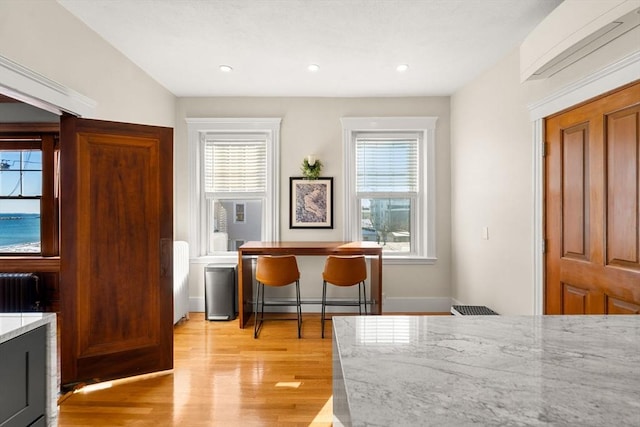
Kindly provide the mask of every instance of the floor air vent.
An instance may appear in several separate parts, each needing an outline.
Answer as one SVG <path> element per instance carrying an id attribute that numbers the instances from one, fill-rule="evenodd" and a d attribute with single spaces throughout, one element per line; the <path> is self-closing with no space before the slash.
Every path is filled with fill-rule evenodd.
<path id="1" fill-rule="evenodd" d="M 461 316 L 466 315 L 497 315 L 499 314 L 485 306 L 456 305 L 453 305 L 451 309 L 451 314 Z"/>

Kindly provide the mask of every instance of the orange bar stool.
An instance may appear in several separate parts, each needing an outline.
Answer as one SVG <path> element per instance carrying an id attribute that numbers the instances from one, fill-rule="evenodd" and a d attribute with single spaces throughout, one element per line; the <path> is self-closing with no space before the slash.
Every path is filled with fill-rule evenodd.
<path id="1" fill-rule="evenodd" d="M 324 338 L 325 310 L 327 305 L 336 306 L 359 306 L 359 314 L 362 314 L 362 307 L 364 304 L 364 313 L 367 314 L 367 303 L 365 281 L 367 277 L 365 257 L 363 255 L 355 256 L 341 256 L 329 255 L 326 260 L 323 273 L 323 284 L 322 307 L 321 321 L 322 327 L 322 338 Z M 327 283 L 338 286 L 351 286 L 358 285 L 358 301 L 341 301 L 327 302 L 326 295 Z"/>
<path id="2" fill-rule="evenodd" d="M 264 286 L 280 287 L 289 285 L 295 283 L 298 331 L 298 338 L 301 338 L 301 332 L 302 318 L 299 279 L 300 275 L 295 255 L 273 256 L 264 255 L 258 257 L 256 269 L 257 292 L 254 311 L 255 315 L 254 338 L 257 338 L 264 321 L 264 306 L 293 306 L 294 304 L 290 302 L 269 302 L 265 303 L 264 297 L 265 291 Z M 258 312 L 260 312 L 260 318 L 258 318 Z M 257 310 L 260 304 L 260 311 Z M 283 320 L 281 319 L 270 319 L 273 320 Z"/>

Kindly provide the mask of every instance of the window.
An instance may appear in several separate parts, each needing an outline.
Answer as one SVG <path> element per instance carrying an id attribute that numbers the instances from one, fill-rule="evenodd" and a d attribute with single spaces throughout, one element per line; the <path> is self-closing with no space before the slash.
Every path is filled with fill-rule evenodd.
<path id="1" fill-rule="evenodd" d="M 255 240 L 277 240 L 279 223 L 277 185 L 278 156 L 277 155 L 280 119 L 187 119 L 191 152 L 197 154 L 192 157 L 193 164 L 190 188 L 195 189 L 191 198 L 194 215 L 190 239 L 199 252 L 193 256 L 220 255 L 234 251 L 246 241 Z"/>
<path id="2" fill-rule="evenodd" d="M 266 173 L 267 165 L 266 161 L 267 139 L 265 134 L 246 134 L 228 135 L 213 133 L 205 135 L 203 160 L 204 197 L 206 206 L 207 232 L 210 237 L 207 254 L 235 250 L 246 241 L 255 240 L 262 240 L 263 209 L 266 203 L 267 191 Z"/>
<path id="3" fill-rule="evenodd" d="M 0 154 L 0 196 L 3 200 L 0 204 L 0 252 L 40 252 L 40 199 L 42 195 L 42 159 L 40 150 L 2 150 Z"/>
<path id="4" fill-rule="evenodd" d="M 0 253 L 57 255 L 57 225 L 54 221 L 56 201 L 53 196 L 53 187 L 43 183 L 54 183 L 53 168 L 43 169 L 43 165 L 53 165 L 58 152 L 54 148 L 58 135 L 50 134 L 44 136 L 40 134 L 27 135 L 22 133 L 13 134 L 0 132 Z"/>
<path id="5" fill-rule="evenodd" d="M 382 245 L 386 260 L 412 260 L 435 261 L 435 156 L 434 143 L 436 118 L 426 117 L 411 117 L 407 118 L 342 118 L 344 141 L 346 181 L 345 202 L 345 240 L 376 241 Z"/>

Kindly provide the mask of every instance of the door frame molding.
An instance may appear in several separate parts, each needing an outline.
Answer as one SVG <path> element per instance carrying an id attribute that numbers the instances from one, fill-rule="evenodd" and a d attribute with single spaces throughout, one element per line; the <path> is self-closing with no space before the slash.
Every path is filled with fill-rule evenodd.
<path id="1" fill-rule="evenodd" d="M 546 117 L 634 81 L 638 80 L 638 70 L 640 66 L 640 50 L 620 59 L 595 72 L 559 89 L 550 95 L 528 106 L 532 127 L 533 175 L 533 243 L 534 315 L 544 314 L 545 258 L 544 212 L 544 177 L 544 158 L 545 154 L 544 141 L 545 130 L 544 125 Z"/>
<path id="2" fill-rule="evenodd" d="M 60 115 L 65 112 L 80 117 L 93 117 L 98 103 L 90 98 L 9 59 L 0 54 L 0 93 L 55 114 Z"/>

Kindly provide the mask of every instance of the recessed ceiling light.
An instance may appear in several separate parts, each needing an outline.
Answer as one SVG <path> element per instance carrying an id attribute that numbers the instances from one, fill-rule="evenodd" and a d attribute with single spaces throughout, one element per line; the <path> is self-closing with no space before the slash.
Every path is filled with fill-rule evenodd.
<path id="1" fill-rule="evenodd" d="M 220 71 L 225 72 L 230 72 L 234 69 L 231 66 L 227 65 L 220 65 L 219 68 Z"/>
<path id="2" fill-rule="evenodd" d="M 319 71 L 320 68 L 319 65 L 315 64 L 311 64 L 308 66 L 308 70 L 312 72 L 316 72 Z"/>
<path id="3" fill-rule="evenodd" d="M 397 68 L 396 68 L 398 72 L 404 72 L 408 70 L 409 66 L 406 64 L 402 64 L 398 65 Z"/>

